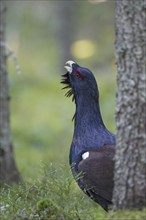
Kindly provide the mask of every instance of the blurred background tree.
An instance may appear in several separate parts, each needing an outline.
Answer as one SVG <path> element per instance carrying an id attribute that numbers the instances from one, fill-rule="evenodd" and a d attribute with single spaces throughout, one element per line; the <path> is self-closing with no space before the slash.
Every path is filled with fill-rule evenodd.
<path id="1" fill-rule="evenodd" d="M 16 167 L 16 166 L 13 153 L 13 146 L 11 136 L 10 121 L 9 102 L 10 98 L 9 93 L 8 76 L 7 67 L 7 51 L 5 35 L 6 35 L 5 24 L 5 15 L 6 9 L 2 1 L 0 1 L 0 183 L 5 183 L 18 182 L 20 179 L 19 173 Z"/>
<path id="2" fill-rule="evenodd" d="M 93 71 L 97 80 L 99 86 L 101 109 L 105 124 L 111 131 L 115 131 L 114 117 L 115 105 L 115 83 L 114 42 L 114 3 L 112 0 L 96 4 L 99 1 L 11 1 L 5 1 L 7 9 L 7 41 L 10 48 L 15 52 L 21 67 L 21 74 L 17 74 L 15 66 L 12 59 L 9 59 L 10 92 L 12 97 L 11 102 L 11 119 L 13 138 L 15 145 L 15 155 L 18 166 L 24 178 L 35 178 L 38 174 L 38 169 L 41 163 L 68 163 L 68 153 L 72 137 L 73 123 L 70 121 L 74 113 L 74 104 L 69 100 L 64 97 L 64 91 L 61 91 L 60 74 L 64 73 L 64 63 L 71 58 L 81 65 L 88 67 Z"/>

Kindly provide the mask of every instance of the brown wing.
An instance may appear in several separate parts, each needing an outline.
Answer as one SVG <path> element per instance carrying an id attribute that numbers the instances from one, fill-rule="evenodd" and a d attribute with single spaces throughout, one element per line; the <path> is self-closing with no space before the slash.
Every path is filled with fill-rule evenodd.
<path id="1" fill-rule="evenodd" d="M 89 157 L 85 159 L 82 159 L 78 165 L 79 172 L 83 172 L 83 178 L 82 180 L 84 184 L 84 186 L 86 190 L 90 190 L 93 192 L 106 200 L 111 201 L 112 199 L 112 194 L 114 182 L 113 183 L 114 164 L 115 146 L 113 145 L 108 145 L 110 146 L 105 146 L 98 148 L 97 149 L 93 151 L 89 151 Z"/>

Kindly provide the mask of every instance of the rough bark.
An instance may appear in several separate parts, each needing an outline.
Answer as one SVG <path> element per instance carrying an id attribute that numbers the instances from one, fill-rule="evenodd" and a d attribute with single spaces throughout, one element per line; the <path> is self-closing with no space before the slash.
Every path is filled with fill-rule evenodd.
<path id="1" fill-rule="evenodd" d="M 146 60 L 146 0 L 116 0 L 116 38 L 115 45 L 117 57 L 117 63 L 118 75 L 117 82 L 118 86 L 116 115 L 117 137 L 115 171 L 115 185 L 113 199 L 114 207 L 115 209 L 138 208 L 143 208 L 146 204 L 146 132 Z"/>
<path id="2" fill-rule="evenodd" d="M 20 177 L 18 172 L 16 166 L 13 153 L 13 149 L 11 137 L 10 121 L 9 102 L 10 99 L 9 94 L 8 78 L 7 67 L 6 58 L 7 60 L 6 52 L 5 31 L 5 16 L 4 18 L 5 11 L 5 7 L 3 6 L 3 2 L 4 1 L 0 0 L 0 182 L 5 183 L 18 182 Z"/>

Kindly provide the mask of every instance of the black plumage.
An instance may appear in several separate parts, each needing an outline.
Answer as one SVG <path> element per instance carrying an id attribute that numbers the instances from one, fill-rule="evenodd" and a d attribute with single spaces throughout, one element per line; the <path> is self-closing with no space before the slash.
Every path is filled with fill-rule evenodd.
<path id="1" fill-rule="evenodd" d="M 115 137 L 112 133 L 108 131 L 103 122 L 100 111 L 99 102 L 99 96 L 98 87 L 94 76 L 90 70 L 86 68 L 80 66 L 72 61 L 68 61 L 65 66 L 67 73 L 63 75 L 62 83 L 67 85 L 63 89 L 70 89 L 66 94 L 67 97 L 73 96 L 72 100 L 75 101 L 76 107 L 74 118 L 74 133 L 70 150 L 70 163 L 73 174 L 75 178 L 79 173 L 82 173 L 82 177 L 77 179 L 77 182 L 81 189 L 95 201 L 102 206 L 104 210 L 108 211 L 108 205 L 112 203 L 112 195 L 114 182 L 113 181 L 114 164 L 115 144 Z"/>

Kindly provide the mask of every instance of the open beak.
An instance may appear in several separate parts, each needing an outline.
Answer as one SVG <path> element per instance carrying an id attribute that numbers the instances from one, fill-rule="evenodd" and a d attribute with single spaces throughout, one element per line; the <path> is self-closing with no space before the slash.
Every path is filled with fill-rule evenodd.
<path id="1" fill-rule="evenodd" d="M 72 64 L 76 63 L 75 62 L 70 60 L 66 62 L 64 67 L 71 75 L 72 71 Z"/>

